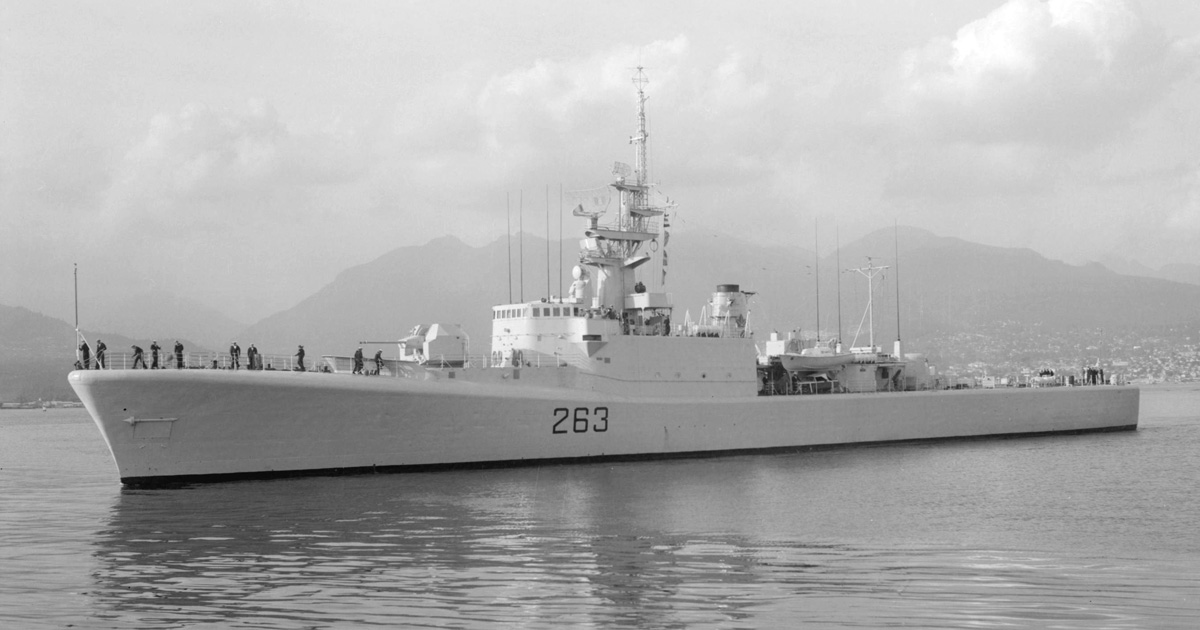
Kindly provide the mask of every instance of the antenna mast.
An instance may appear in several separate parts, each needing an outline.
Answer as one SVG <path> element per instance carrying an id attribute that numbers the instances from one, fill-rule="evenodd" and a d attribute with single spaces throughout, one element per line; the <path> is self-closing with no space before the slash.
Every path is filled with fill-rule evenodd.
<path id="1" fill-rule="evenodd" d="M 563 288 L 563 199 L 563 186 L 560 181 L 560 194 L 558 214 L 559 238 L 559 258 L 558 262 L 559 270 L 559 294 L 560 298 L 564 295 Z"/>
<path id="2" fill-rule="evenodd" d="M 899 270 L 898 247 L 898 222 L 894 222 L 894 253 L 896 270 L 895 274 L 896 296 L 896 307 L 897 333 L 894 352 L 898 358 L 902 358 L 901 351 L 902 351 L 901 342 L 900 324 L 901 320 L 900 313 L 900 293 Z"/>
<path id="3" fill-rule="evenodd" d="M 819 286 L 819 260 L 817 222 L 814 219 L 814 282 L 816 289 L 815 293 L 816 297 L 816 340 L 819 346 L 820 338 L 820 309 Z"/>
<path id="4" fill-rule="evenodd" d="M 875 346 L 873 336 L 873 278 L 880 273 L 889 268 L 888 266 L 875 267 L 871 257 L 867 257 L 869 264 L 865 267 L 850 269 L 845 271 L 853 271 L 861 274 L 868 279 L 868 298 L 867 311 L 864 315 L 869 318 L 869 343 L 873 353 Z M 860 332 L 862 323 L 860 320 L 859 330 Z"/>
<path id="5" fill-rule="evenodd" d="M 523 243 L 523 188 L 520 192 L 519 203 L 519 247 L 520 267 L 519 265 L 520 289 L 519 294 L 521 302 L 524 302 L 523 294 L 524 284 L 524 272 Z"/>
<path id="6" fill-rule="evenodd" d="M 638 126 L 635 134 L 629 136 L 629 143 L 634 145 L 635 166 L 619 162 L 613 164 L 612 173 L 614 180 L 608 185 L 617 191 L 620 207 L 613 223 L 600 224 L 598 219 L 604 212 L 610 198 L 608 191 L 594 191 L 571 214 L 588 219 L 580 260 L 581 264 L 597 267 L 594 301 L 615 308 L 619 315 L 624 310 L 625 297 L 631 290 L 644 291 L 644 286 L 638 280 L 635 270 L 653 259 L 652 253 L 638 253 L 644 245 L 653 252 L 658 252 L 658 237 L 662 237 L 662 271 L 665 281 L 667 226 L 666 211 L 675 205 L 668 199 L 663 203 L 652 202 L 650 193 L 653 186 L 648 175 L 646 96 L 644 88 L 648 81 L 641 66 L 632 79 L 637 92 L 637 106 Z M 657 299 L 665 301 L 666 295 L 660 293 Z"/>
<path id="7" fill-rule="evenodd" d="M 508 285 L 508 302 L 512 304 L 512 284 L 511 243 L 511 214 L 510 193 L 506 193 L 506 231 L 507 253 Z"/>
<path id="8" fill-rule="evenodd" d="M 648 181 L 647 142 L 648 136 L 645 109 L 645 104 L 648 99 L 644 92 L 644 87 L 649 81 L 644 72 L 643 66 L 638 66 L 636 75 L 632 78 L 632 83 L 637 87 L 638 103 L 638 130 L 636 135 L 630 138 L 630 143 L 635 145 L 636 149 L 635 160 L 635 167 L 636 185 L 645 186 Z M 638 191 L 635 195 L 635 202 L 640 206 L 645 205 L 644 192 Z"/>
<path id="9" fill-rule="evenodd" d="M 76 337 L 74 341 L 74 350 L 76 354 L 77 364 L 79 364 L 80 356 L 79 351 L 80 339 L 78 309 L 78 267 L 77 263 L 74 263 L 74 300 L 75 322 L 75 327 Z"/>
<path id="10" fill-rule="evenodd" d="M 837 343 L 838 348 L 834 350 L 839 352 L 842 342 L 842 327 L 841 310 L 842 302 L 840 290 L 840 281 L 841 271 L 837 275 L 837 300 L 838 304 L 837 313 L 838 320 Z M 840 226 L 836 231 L 836 263 L 837 269 L 841 270 L 840 263 Z"/>

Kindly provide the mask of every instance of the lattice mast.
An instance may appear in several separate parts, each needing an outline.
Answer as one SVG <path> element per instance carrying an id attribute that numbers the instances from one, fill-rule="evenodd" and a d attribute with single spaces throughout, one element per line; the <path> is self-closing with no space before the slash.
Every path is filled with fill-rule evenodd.
<path id="1" fill-rule="evenodd" d="M 666 272 L 666 250 L 665 212 L 674 205 L 669 199 L 657 204 L 651 194 L 652 185 L 649 180 L 647 150 L 648 140 L 645 87 L 649 81 L 640 65 L 632 79 L 637 91 L 637 131 L 628 140 L 634 147 L 634 166 L 616 161 L 611 172 L 614 178 L 605 191 L 598 189 L 578 192 L 579 202 L 571 213 L 588 220 L 580 261 L 582 265 L 595 269 L 594 294 L 601 304 L 621 309 L 626 295 L 631 294 L 638 285 L 633 271 L 650 260 L 651 256 L 641 250 L 652 243 L 650 249 L 658 250 L 657 238 L 662 237 L 663 277 Z M 601 216 L 606 212 L 612 190 L 616 190 L 619 203 L 617 215 L 613 222 L 601 222 Z"/>
<path id="2" fill-rule="evenodd" d="M 636 256 L 648 237 L 658 237 L 658 227 L 653 219 L 662 215 L 664 209 L 654 207 L 651 202 L 648 166 L 648 136 L 646 110 L 647 95 L 644 88 L 649 82 L 643 67 L 639 66 L 631 80 L 637 91 L 637 130 L 628 140 L 634 147 L 634 165 L 632 169 L 626 164 L 618 163 L 614 165 L 613 174 L 616 179 L 612 186 L 617 189 L 620 197 L 617 229 L 628 232 L 627 238 L 611 238 L 601 247 L 614 257 L 625 258 Z"/>
<path id="3" fill-rule="evenodd" d="M 648 175 L 647 146 L 648 135 L 645 108 L 645 104 L 648 99 L 644 91 L 644 87 L 649 81 L 642 66 L 637 66 L 637 72 L 632 79 L 632 83 L 637 87 L 638 117 L 638 133 L 630 138 L 630 143 L 635 145 L 635 167 L 636 185 L 641 186 L 646 186 L 649 180 Z M 644 191 L 639 196 L 640 205 L 644 206 L 646 201 Z"/>

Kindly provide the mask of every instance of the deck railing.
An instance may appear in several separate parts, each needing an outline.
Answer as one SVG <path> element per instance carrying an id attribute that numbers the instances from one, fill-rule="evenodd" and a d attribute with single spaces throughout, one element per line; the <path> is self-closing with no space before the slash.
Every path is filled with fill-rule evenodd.
<path id="1" fill-rule="evenodd" d="M 431 369 L 475 369 L 497 367 L 549 368 L 582 367 L 589 361 L 586 355 L 578 350 L 561 353 L 544 353 L 526 350 L 520 354 L 520 366 L 514 366 L 511 361 L 497 363 L 491 354 L 472 354 L 450 358 L 441 354 L 430 358 L 421 366 Z M 218 352 L 184 352 L 180 359 L 173 353 L 164 352 L 159 355 L 158 369 L 234 369 L 231 354 Z M 349 357 L 324 355 L 306 355 L 303 371 L 348 373 L 352 371 L 353 360 Z M 301 371 L 295 355 L 261 354 L 256 359 L 255 370 L 278 371 Z M 125 370 L 134 369 L 135 355 L 131 352 L 106 352 L 103 368 L 95 356 L 90 357 L 89 369 Z M 378 372 L 383 376 L 405 376 L 415 364 L 393 358 L 384 358 L 384 368 Z M 377 368 L 373 357 L 364 357 L 363 363 L 364 371 L 373 373 Z M 252 369 L 244 352 L 239 358 L 237 369 L 244 370 Z M 149 353 L 143 353 L 144 364 L 135 369 L 150 369 L 153 363 Z"/>
<path id="2" fill-rule="evenodd" d="M 229 353 L 209 352 L 184 352 L 180 358 L 174 353 L 164 352 L 159 354 L 158 369 L 233 369 L 232 357 Z M 299 366 L 295 356 L 259 354 L 256 358 L 256 370 L 281 370 L 285 371 L 298 370 Z M 96 355 L 90 358 L 90 369 L 104 369 L 117 370 L 134 369 L 135 355 L 131 352 L 109 353 L 105 354 L 104 367 L 100 366 Z M 315 371 L 321 366 L 319 357 L 306 356 L 304 360 L 306 371 Z M 239 359 L 239 369 L 251 369 L 248 357 L 243 353 Z M 143 353 L 144 367 L 149 370 L 153 363 L 150 353 Z M 137 369 L 144 368 L 140 364 Z"/>

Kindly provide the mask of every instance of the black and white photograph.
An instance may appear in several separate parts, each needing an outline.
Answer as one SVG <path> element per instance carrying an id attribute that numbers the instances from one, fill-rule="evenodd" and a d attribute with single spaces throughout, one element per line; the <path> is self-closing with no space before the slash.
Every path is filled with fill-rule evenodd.
<path id="1" fill-rule="evenodd" d="M 1200 623 L 1200 2 L 1180 0 L 753 0 L 743 3 L 656 1 L 9 0 L 0 10 L 0 628 L 29 629 L 645 628 L 649 629 L 886 628 L 1191 629 Z"/>

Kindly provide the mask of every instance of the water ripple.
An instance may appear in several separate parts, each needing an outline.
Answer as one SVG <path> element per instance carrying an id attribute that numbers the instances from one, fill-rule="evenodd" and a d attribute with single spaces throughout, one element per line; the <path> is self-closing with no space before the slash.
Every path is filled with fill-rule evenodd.
<path id="1" fill-rule="evenodd" d="M 0 426 L 0 626 L 19 628 L 241 628 L 294 629 L 360 627 L 477 628 L 767 628 L 772 627 L 887 628 L 1191 628 L 1200 613 L 1200 541 L 1193 533 L 1200 516 L 1200 422 L 1193 404 L 1200 398 L 1188 389 L 1174 405 L 1152 401 L 1156 422 L 1135 434 L 849 450 L 778 456 L 453 473 L 257 481 L 165 490 L 121 490 L 112 480 L 111 464 L 86 419 Z"/>

